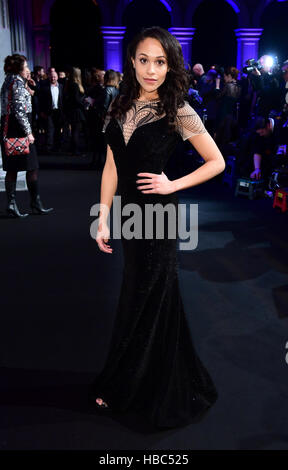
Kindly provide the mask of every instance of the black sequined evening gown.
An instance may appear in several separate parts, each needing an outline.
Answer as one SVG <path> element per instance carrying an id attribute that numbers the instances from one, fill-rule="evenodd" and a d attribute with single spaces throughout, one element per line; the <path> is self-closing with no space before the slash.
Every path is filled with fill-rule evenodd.
<path id="1" fill-rule="evenodd" d="M 195 351 L 183 307 L 178 280 L 177 239 L 167 237 L 167 218 L 165 218 L 165 230 L 163 239 L 129 239 L 121 238 L 124 257 L 123 277 L 117 311 L 108 356 L 104 367 L 101 372 L 90 385 L 91 397 L 100 397 L 107 402 L 110 408 L 117 411 L 135 411 L 145 415 L 151 423 L 157 427 L 175 427 L 187 424 L 213 404 L 217 398 L 217 391 L 207 371 Z M 179 141 L 192 135 L 206 131 L 199 117 L 187 102 L 179 112 L 179 131 L 168 135 L 166 117 L 156 117 L 157 100 L 143 102 L 136 100 L 130 123 L 130 136 L 126 142 L 124 136 L 129 130 L 129 123 L 125 125 L 113 118 L 107 123 L 105 131 L 106 140 L 112 150 L 118 174 L 118 193 L 121 197 L 121 206 L 130 203 L 137 203 L 142 209 L 146 204 L 173 204 L 176 208 L 178 201 L 177 193 L 166 195 L 142 193 L 136 186 L 137 173 L 142 172 L 161 173 Z M 125 222 L 127 217 L 122 216 L 120 221 Z"/>

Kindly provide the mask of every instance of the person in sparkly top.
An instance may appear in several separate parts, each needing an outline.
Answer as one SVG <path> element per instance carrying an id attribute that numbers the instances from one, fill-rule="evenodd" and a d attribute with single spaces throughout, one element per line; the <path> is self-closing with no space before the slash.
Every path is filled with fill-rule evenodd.
<path id="1" fill-rule="evenodd" d="M 38 171 L 39 167 L 38 158 L 34 142 L 34 137 L 32 133 L 32 99 L 27 80 L 30 71 L 28 67 L 26 57 L 19 54 L 14 54 L 6 57 L 4 65 L 5 79 L 1 89 L 1 127 L 0 134 L 1 150 L 3 165 L 3 170 L 6 171 L 5 182 L 5 187 L 7 198 L 7 206 L 6 211 L 8 216 L 22 218 L 28 216 L 28 213 L 20 213 L 16 201 L 16 193 L 17 175 L 18 171 L 26 171 L 26 179 L 28 190 L 30 194 L 30 205 L 33 213 L 40 214 L 46 214 L 52 211 L 53 208 L 45 209 L 40 198 L 38 184 Z M 28 137 L 30 153 L 21 155 L 6 155 L 4 144 L 4 126 L 7 115 L 8 113 L 8 126 L 7 137 Z"/>

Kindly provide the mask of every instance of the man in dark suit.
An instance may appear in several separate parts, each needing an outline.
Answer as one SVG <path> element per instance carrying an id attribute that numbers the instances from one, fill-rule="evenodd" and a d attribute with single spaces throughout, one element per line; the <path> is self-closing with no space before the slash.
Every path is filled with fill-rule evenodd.
<path id="1" fill-rule="evenodd" d="M 58 82 L 58 74 L 54 69 L 49 72 L 49 82 L 40 88 L 39 97 L 40 116 L 46 121 L 46 145 L 47 153 L 60 150 L 61 136 L 64 118 L 63 109 L 63 85 Z"/>

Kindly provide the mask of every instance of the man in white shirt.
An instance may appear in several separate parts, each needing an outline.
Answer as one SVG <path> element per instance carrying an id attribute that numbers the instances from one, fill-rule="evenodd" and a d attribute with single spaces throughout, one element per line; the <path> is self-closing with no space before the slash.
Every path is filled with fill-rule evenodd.
<path id="1" fill-rule="evenodd" d="M 49 77 L 49 81 L 46 86 L 41 87 L 40 96 L 40 115 L 46 120 L 46 152 L 50 154 L 53 150 L 57 152 L 60 150 L 62 127 L 63 127 L 63 85 L 58 82 L 58 75 L 54 68 L 50 70 Z"/>
<path id="2" fill-rule="evenodd" d="M 55 72 L 51 72 L 50 77 L 50 89 L 52 97 L 52 109 L 58 109 L 59 90 L 58 75 L 56 71 Z"/>

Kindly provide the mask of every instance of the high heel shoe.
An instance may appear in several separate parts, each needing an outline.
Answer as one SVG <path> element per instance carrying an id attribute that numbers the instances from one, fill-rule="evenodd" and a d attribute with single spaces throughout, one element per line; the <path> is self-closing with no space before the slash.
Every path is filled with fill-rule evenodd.
<path id="1" fill-rule="evenodd" d="M 109 408 L 108 404 L 101 398 L 96 398 L 95 403 L 96 403 L 96 407 L 102 409 L 104 409 Z M 97 400 L 101 400 L 101 403 L 98 403 Z"/>
<path id="2" fill-rule="evenodd" d="M 97 398 L 95 399 L 95 395 L 94 398 L 94 399 L 90 401 L 89 399 L 89 408 L 93 414 L 94 413 L 99 414 L 99 415 L 112 416 L 114 412 L 113 411 L 111 407 L 103 400 L 101 398 Z M 100 400 L 99 401 L 101 400 L 101 403 L 97 403 L 97 401 L 95 400 Z"/>
<path id="3" fill-rule="evenodd" d="M 36 200 L 32 202 L 30 206 L 32 210 L 32 214 L 46 214 L 54 210 L 52 209 L 54 208 L 44 208 L 39 195 L 37 195 Z"/>
<path id="4" fill-rule="evenodd" d="M 20 218 L 24 218 L 28 216 L 30 214 L 26 213 L 20 213 L 16 202 L 16 181 L 5 181 L 5 186 L 8 203 L 7 204 L 6 213 L 9 217 Z"/>
<path id="5" fill-rule="evenodd" d="M 32 210 L 32 214 L 46 214 L 54 210 L 51 208 L 46 209 L 44 208 L 40 198 L 38 187 L 38 180 L 33 180 L 35 181 L 27 181 L 27 186 L 30 194 L 31 202 L 30 206 Z"/>

